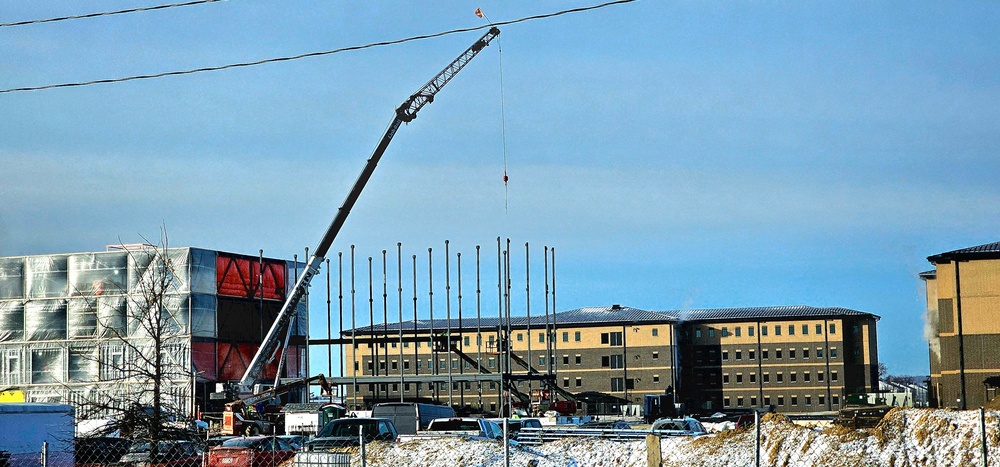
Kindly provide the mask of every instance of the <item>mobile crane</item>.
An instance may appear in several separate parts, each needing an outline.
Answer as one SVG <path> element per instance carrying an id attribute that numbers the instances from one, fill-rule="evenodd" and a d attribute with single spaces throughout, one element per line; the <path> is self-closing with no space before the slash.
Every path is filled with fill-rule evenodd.
<path id="1" fill-rule="evenodd" d="M 433 102 L 435 95 L 473 58 L 495 38 L 501 33 L 497 27 L 491 27 L 487 32 L 446 67 L 396 108 L 394 117 L 371 155 L 324 235 L 308 261 L 259 348 L 236 387 L 234 392 L 241 395 L 252 393 L 266 363 L 272 359 L 278 348 L 281 333 L 288 330 L 289 323 L 296 313 L 299 302 L 305 295 L 313 278 L 317 274 L 331 246 L 375 169 L 380 159 L 400 126 L 415 119 L 419 110 L 426 104 Z M 257 395 L 242 398 L 244 405 L 248 399 L 255 399 Z M 266 398 L 267 391 L 258 394 Z M 275 390 L 279 387 L 276 380 Z M 285 341 L 287 347 L 287 334 Z"/>
<path id="2" fill-rule="evenodd" d="M 273 428 L 277 425 L 281 425 L 281 414 L 267 411 L 268 404 L 273 400 L 277 399 L 295 389 L 307 387 L 312 383 L 317 382 L 321 386 L 323 394 L 332 394 L 332 388 L 322 373 L 311 378 L 295 380 L 226 404 L 223 416 L 221 435 L 253 435 L 274 432 Z M 257 405 L 263 403 L 262 408 Z"/>

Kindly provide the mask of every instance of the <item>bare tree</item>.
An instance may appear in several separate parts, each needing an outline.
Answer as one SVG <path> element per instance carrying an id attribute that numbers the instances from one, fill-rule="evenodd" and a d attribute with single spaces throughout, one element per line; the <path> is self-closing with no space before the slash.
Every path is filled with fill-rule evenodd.
<path id="1" fill-rule="evenodd" d="M 128 254 L 130 272 L 128 282 L 121 290 L 106 290 L 102 284 L 95 284 L 92 297 L 106 297 L 97 303 L 96 323 L 99 345 L 88 355 L 82 356 L 96 363 L 96 384 L 89 386 L 83 400 L 77 404 L 82 418 L 109 418 L 113 421 L 104 431 L 118 431 L 124 436 L 146 439 L 150 442 L 149 459 L 156 458 L 159 441 L 181 437 L 189 433 L 184 427 L 189 412 L 187 404 L 191 397 L 192 371 L 190 341 L 191 333 L 188 308 L 183 305 L 188 295 L 178 292 L 178 278 L 186 275 L 176 269 L 181 261 L 168 247 L 166 232 L 162 229 L 159 244 L 151 244 L 148 240 L 142 245 L 120 247 Z"/>

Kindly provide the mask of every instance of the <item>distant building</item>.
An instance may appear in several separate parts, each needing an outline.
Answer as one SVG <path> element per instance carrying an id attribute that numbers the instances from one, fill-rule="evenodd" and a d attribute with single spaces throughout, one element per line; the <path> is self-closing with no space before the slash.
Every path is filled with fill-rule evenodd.
<path id="1" fill-rule="evenodd" d="M 847 396 L 874 393 L 878 387 L 877 315 L 838 307 L 779 306 L 667 312 L 685 318 L 680 324 L 681 374 L 681 394 L 687 398 L 703 397 L 713 402 L 713 407 L 730 408 L 767 407 L 773 405 L 781 412 L 812 412 L 838 410 Z"/>
<path id="2" fill-rule="evenodd" d="M 884 404 L 892 406 L 907 407 L 929 407 L 928 390 L 926 386 L 910 382 L 901 382 L 886 380 L 879 380 L 879 393 L 875 394 L 868 394 L 867 401 L 872 404 Z"/>
<path id="3" fill-rule="evenodd" d="M 925 283 L 927 300 L 926 309 L 928 333 L 931 380 L 930 394 L 931 404 L 942 407 L 972 408 L 981 406 L 998 395 L 996 385 L 985 384 L 987 378 L 1000 376 L 1000 313 L 1000 242 L 996 242 L 942 253 L 927 257 L 936 269 L 919 274 Z"/>
<path id="4" fill-rule="evenodd" d="M 157 273 L 142 253 L 152 247 L 140 245 L 126 249 L 109 247 L 109 251 L 0 258 L 0 388 L 20 388 L 28 402 L 79 403 L 112 395 L 129 402 L 146 403 L 139 394 L 143 381 L 131 381 L 123 369 L 127 363 L 139 360 L 138 349 L 149 345 L 149 337 L 135 323 L 143 308 L 143 293 Z M 169 248 L 171 285 L 163 293 L 161 316 L 175 338 L 163 356 L 179 368 L 189 369 L 184 376 L 164 375 L 164 389 L 183 416 L 207 410 L 217 382 L 240 379 L 284 301 L 297 265 L 288 261 L 193 248 Z M 284 376 L 306 377 L 307 312 L 304 301 L 293 328 Z M 266 369 L 264 377 L 274 379 L 276 368 L 273 364 Z"/>
<path id="5" fill-rule="evenodd" d="M 552 330 L 546 342 L 546 316 L 514 317 L 510 325 L 513 352 L 540 373 L 550 368 L 560 389 L 598 402 L 605 412 L 625 406 L 641 405 L 645 395 L 674 390 L 678 400 L 710 410 L 776 406 L 781 412 L 820 412 L 838 409 L 847 395 L 873 393 L 878 389 L 876 324 L 878 316 L 846 308 L 797 306 L 658 311 L 649 311 L 615 305 L 610 307 L 590 307 L 556 313 L 548 320 Z M 365 410 L 377 402 L 404 399 L 436 402 L 497 412 L 500 387 L 495 381 L 478 382 L 474 375 L 501 372 L 499 318 L 423 320 L 362 327 L 344 331 L 341 337 L 358 339 L 357 346 L 345 345 L 345 376 L 362 382 L 347 388 L 345 401 L 352 409 Z M 461 353 L 431 349 L 431 336 L 452 336 Z M 527 394 L 540 387 L 538 381 L 520 381 L 517 390 Z M 513 363 L 514 374 L 527 374 L 525 366 Z"/>

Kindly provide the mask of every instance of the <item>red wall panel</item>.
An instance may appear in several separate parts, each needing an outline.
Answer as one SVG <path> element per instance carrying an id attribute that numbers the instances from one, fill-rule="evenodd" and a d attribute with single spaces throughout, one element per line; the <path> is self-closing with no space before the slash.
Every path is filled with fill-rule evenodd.
<path id="1" fill-rule="evenodd" d="M 218 372 L 215 342 L 192 342 L 192 360 L 198 377 L 211 381 L 218 381 Z"/>
<path id="2" fill-rule="evenodd" d="M 220 342 L 218 354 L 219 380 L 221 381 L 241 379 L 247 367 L 250 363 L 259 346 L 255 344 L 232 344 Z M 276 364 L 270 363 L 265 365 L 261 379 L 274 379 L 277 369 Z"/>
<path id="3" fill-rule="evenodd" d="M 286 282 L 285 265 L 283 261 L 264 259 L 263 265 L 258 258 L 238 256 L 230 256 L 220 253 L 217 257 L 217 291 L 219 295 L 250 298 L 262 298 L 272 300 L 284 300 Z M 259 277 L 263 270 L 263 278 Z M 261 278 L 263 283 L 261 288 Z"/>

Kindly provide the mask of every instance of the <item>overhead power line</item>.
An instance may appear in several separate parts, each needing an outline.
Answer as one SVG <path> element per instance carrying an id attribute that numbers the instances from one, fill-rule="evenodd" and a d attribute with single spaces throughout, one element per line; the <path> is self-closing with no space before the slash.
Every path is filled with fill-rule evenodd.
<path id="1" fill-rule="evenodd" d="M 188 2 L 168 4 L 146 7 L 136 8 L 114 11 L 102 12 L 79 15 L 67 16 L 53 18 L 23 21 L 7 23 L 0 23 L 0 27 L 4 27 L 19 26 L 54 22 L 114 15 L 163 9 L 223 1 L 224 0 L 196 0 Z"/>
<path id="2" fill-rule="evenodd" d="M 613 0 L 605 3 L 589 6 L 563 10 L 556 12 L 524 17 L 518 19 L 494 23 L 490 25 L 456 29 L 435 33 L 408 37 L 400 39 L 378 42 L 323 51 L 230 64 L 192 69 L 96 80 L 4 89 L 0 89 L 0 94 L 27 91 L 33 91 L 104 84 L 191 74 L 235 68 L 247 67 L 328 55 L 344 52 L 398 44 L 414 41 L 433 38 L 485 29 L 494 26 L 500 26 L 559 16 L 567 14 L 594 10 L 620 4 L 631 3 L 638 0 Z"/>

